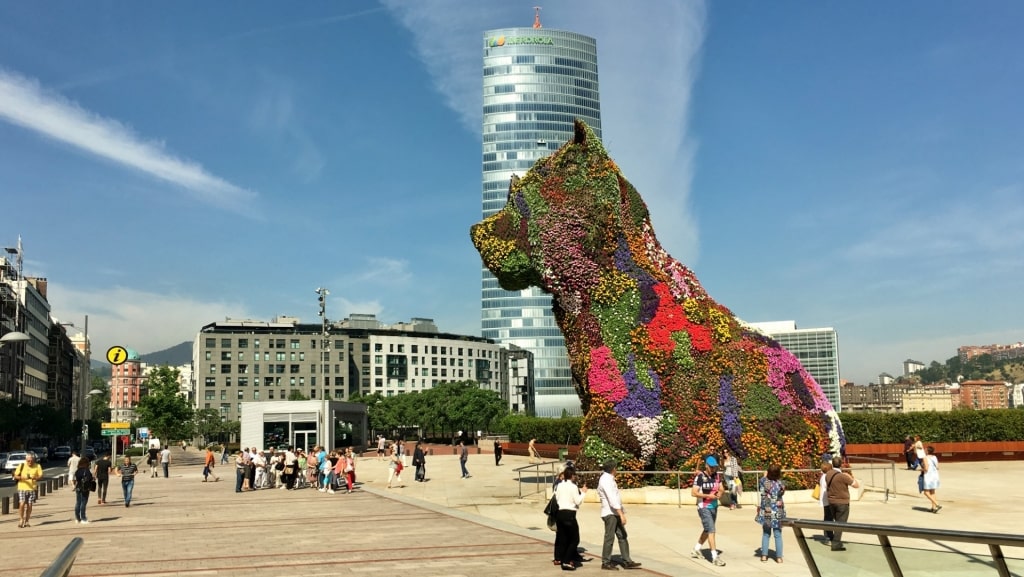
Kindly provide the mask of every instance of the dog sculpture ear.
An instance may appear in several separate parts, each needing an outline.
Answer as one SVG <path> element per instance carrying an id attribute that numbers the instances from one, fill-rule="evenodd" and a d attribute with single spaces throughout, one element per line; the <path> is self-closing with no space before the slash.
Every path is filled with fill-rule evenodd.
<path id="1" fill-rule="evenodd" d="M 574 119 L 574 144 L 585 144 L 587 139 L 587 132 L 585 124 L 579 119 Z"/>

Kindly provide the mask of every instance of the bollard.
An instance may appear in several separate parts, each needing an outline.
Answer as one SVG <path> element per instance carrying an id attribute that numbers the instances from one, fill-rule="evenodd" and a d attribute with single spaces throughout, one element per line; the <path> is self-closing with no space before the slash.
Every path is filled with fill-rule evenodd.
<path id="1" fill-rule="evenodd" d="M 65 476 L 60 474 L 57 478 L 58 488 L 62 488 L 65 484 Z"/>
<path id="2" fill-rule="evenodd" d="M 16 491 L 13 496 L 13 505 L 15 509 L 20 509 L 20 500 L 19 495 Z"/>
<path id="3" fill-rule="evenodd" d="M 10 514 L 10 502 L 11 498 L 9 497 L 3 497 L 0 501 L 0 514 L 5 515 Z"/>
<path id="4" fill-rule="evenodd" d="M 39 497 L 43 497 L 46 496 L 47 492 L 47 487 L 44 479 L 44 482 L 38 484 L 38 487 Z"/>
<path id="5" fill-rule="evenodd" d="M 428 454 L 429 456 L 433 456 L 434 454 L 434 450 L 433 448 L 429 448 L 428 450 Z"/>

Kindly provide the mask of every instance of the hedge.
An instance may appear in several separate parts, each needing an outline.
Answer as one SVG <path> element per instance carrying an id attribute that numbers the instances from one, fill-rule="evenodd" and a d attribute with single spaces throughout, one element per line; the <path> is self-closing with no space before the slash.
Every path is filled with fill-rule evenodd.
<path id="1" fill-rule="evenodd" d="M 563 417 L 558 419 L 526 416 L 522 415 L 509 415 L 500 419 L 497 426 L 499 432 L 508 434 L 510 442 L 526 442 L 534 438 L 541 444 L 578 445 L 581 441 L 580 433 L 582 422 L 582 417 Z"/>
<path id="2" fill-rule="evenodd" d="M 930 442 L 1013 441 L 1024 440 L 1024 409 L 1003 409 L 981 410 L 959 409 L 947 412 L 881 413 L 840 413 L 840 417 L 848 443 L 854 444 L 875 443 L 901 443 L 907 435 L 919 435 Z"/>

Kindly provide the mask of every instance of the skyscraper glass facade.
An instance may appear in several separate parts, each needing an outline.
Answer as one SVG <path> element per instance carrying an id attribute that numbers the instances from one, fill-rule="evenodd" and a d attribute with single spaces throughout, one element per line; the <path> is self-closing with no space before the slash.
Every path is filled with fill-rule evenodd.
<path id="1" fill-rule="evenodd" d="M 582 119 L 600 136 L 601 128 L 596 42 L 593 38 L 571 32 L 536 28 L 505 28 L 485 32 L 483 50 L 483 100 L 482 197 L 483 217 L 489 217 L 505 206 L 511 176 L 525 174 L 538 159 L 549 155 L 572 137 L 574 118 Z M 554 319 L 550 296 L 536 288 L 514 291 L 504 291 L 490 272 L 482 267 L 482 336 L 529 350 L 534 354 L 534 386 L 537 415 L 557 417 L 565 410 L 572 414 L 579 414 L 580 406 L 573 384 L 563 336 Z"/>

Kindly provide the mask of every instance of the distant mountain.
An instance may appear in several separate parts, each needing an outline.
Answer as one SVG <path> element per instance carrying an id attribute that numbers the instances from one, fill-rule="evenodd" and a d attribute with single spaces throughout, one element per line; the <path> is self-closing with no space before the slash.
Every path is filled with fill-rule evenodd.
<path id="1" fill-rule="evenodd" d="M 160 351 L 141 355 L 141 360 L 149 366 L 169 365 L 174 366 L 190 364 L 192 360 L 193 345 L 193 341 L 187 341 Z"/>

